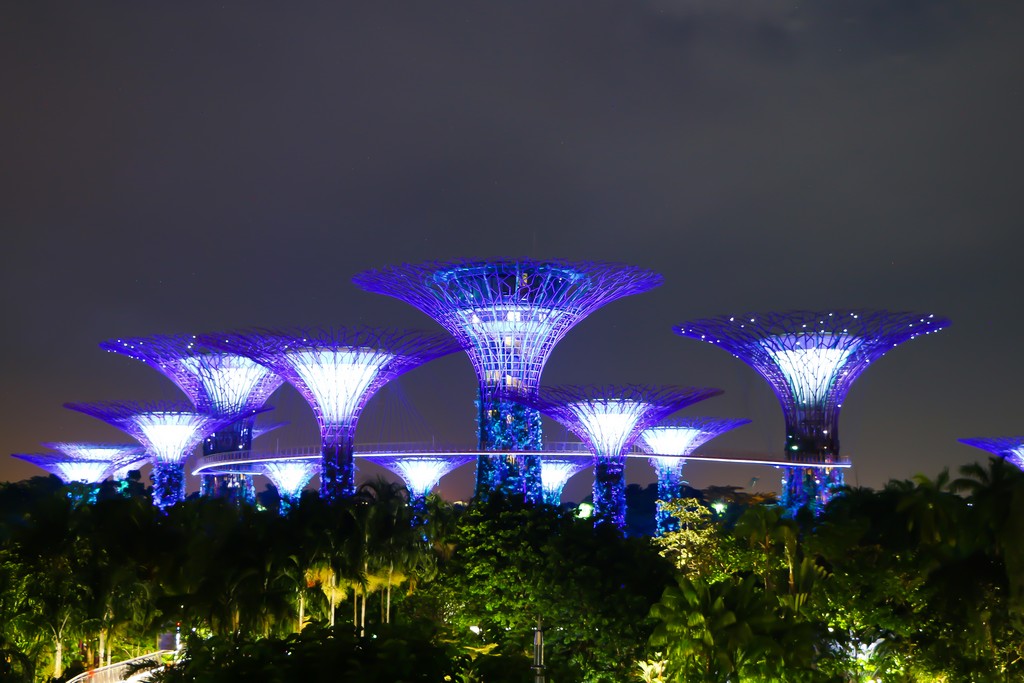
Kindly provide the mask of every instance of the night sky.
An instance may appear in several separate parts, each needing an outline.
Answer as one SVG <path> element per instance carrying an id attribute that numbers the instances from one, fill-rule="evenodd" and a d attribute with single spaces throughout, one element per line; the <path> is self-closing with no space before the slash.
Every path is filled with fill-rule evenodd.
<path id="1" fill-rule="evenodd" d="M 554 351 L 544 383 L 662 383 L 721 387 L 727 393 L 685 412 L 755 420 L 714 443 L 719 449 L 782 454 L 782 411 L 757 373 L 720 349 L 676 336 L 670 327 L 691 318 L 769 309 L 869 307 L 942 314 L 954 320 L 948 331 L 902 345 L 868 369 L 849 394 L 841 422 L 842 453 L 855 463 L 846 481 L 870 486 L 985 458 L 956 438 L 1024 433 L 1020 387 L 1024 380 L 1021 248 L 1024 244 L 1024 3 L 950 0 L 713 0 L 544 2 L 197 3 L 5 3 L 0 12 L 0 214 L 3 306 L 0 479 L 21 479 L 41 472 L 6 453 L 39 451 L 41 440 L 130 440 L 112 427 L 60 407 L 67 400 L 180 398 L 172 384 L 147 366 L 96 347 L 104 338 L 268 326 L 361 324 L 440 329 L 407 304 L 356 289 L 350 277 L 368 267 L 458 257 L 523 256 L 627 262 L 661 272 L 666 284 L 652 292 L 611 303 L 574 328 Z M 472 441 L 475 379 L 467 357 L 458 354 L 413 371 L 366 409 L 366 425 L 404 437 L 418 425 L 440 440 Z M 287 386 L 270 399 L 288 425 L 263 445 L 297 446 L 317 442 L 316 424 L 301 398 Z M 691 463 L 686 471 L 691 483 L 778 486 L 774 470 Z M 469 467 L 444 486 L 447 496 L 467 495 Z M 637 461 L 630 481 L 649 481 L 651 470 Z M 583 474 L 567 492 L 579 498 L 589 485 Z M 404 417 L 393 406 L 411 404 L 419 417 Z"/>

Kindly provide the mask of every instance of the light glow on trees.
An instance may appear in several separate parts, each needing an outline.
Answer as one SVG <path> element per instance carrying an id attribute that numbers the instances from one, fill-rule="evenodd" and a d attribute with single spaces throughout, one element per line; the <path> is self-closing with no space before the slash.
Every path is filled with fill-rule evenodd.
<path id="1" fill-rule="evenodd" d="M 319 469 L 319 461 L 291 459 L 266 462 L 261 464 L 262 473 L 270 479 L 282 497 L 291 500 L 298 499 L 309 482 Z"/>

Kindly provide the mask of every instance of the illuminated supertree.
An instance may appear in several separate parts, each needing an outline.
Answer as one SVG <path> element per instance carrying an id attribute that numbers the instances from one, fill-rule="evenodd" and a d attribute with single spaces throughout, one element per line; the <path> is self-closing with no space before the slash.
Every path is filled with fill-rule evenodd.
<path id="1" fill-rule="evenodd" d="M 961 443 L 987 451 L 1008 461 L 1020 469 L 1024 471 L 1024 437 L 1012 437 L 974 438 L 958 439 Z"/>
<path id="2" fill-rule="evenodd" d="M 682 470 L 688 456 L 698 447 L 716 437 L 739 426 L 750 423 L 748 419 L 727 419 L 707 417 L 684 417 L 661 422 L 642 431 L 640 435 L 641 448 L 653 455 L 649 460 L 658 475 L 658 500 L 668 502 L 678 498 L 683 484 Z M 656 511 L 656 529 L 659 536 L 676 528 L 676 520 L 667 514 L 659 501 Z"/>
<path id="3" fill-rule="evenodd" d="M 105 459 L 85 459 L 69 456 L 64 453 L 32 453 L 24 454 L 16 453 L 11 456 L 26 461 L 58 477 L 64 484 L 77 483 L 94 485 L 103 481 L 109 475 L 111 467 L 110 461 Z"/>
<path id="4" fill-rule="evenodd" d="M 926 314 L 864 310 L 839 310 L 830 312 L 798 311 L 782 313 L 747 314 L 690 321 L 674 328 L 676 333 L 720 346 L 752 367 L 768 381 L 781 403 L 786 425 L 785 458 L 797 465 L 786 468 L 781 503 L 791 511 L 807 505 L 817 512 L 829 500 L 831 490 L 843 482 L 841 469 L 799 467 L 799 463 L 827 464 L 837 462 L 839 453 L 838 424 L 840 409 L 852 383 L 870 363 L 901 343 L 942 329 L 950 324 L 950 320 Z"/>
<path id="5" fill-rule="evenodd" d="M 243 415 L 218 415 L 196 412 L 191 405 L 178 402 L 145 403 L 133 402 L 99 402 L 95 403 L 67 403 L 64 407 L 81 412 L 106 422 L 128 433 L 143 445 L 153 465 L 154 502 L 158 507 L 165 508 L 183 499 L 185 494 L 185 461 L 201 442 L 220 427 L 238 421 Z M 259 410 L 251 410 L 245 417 L 253 416 Z"/>
<path id="6" fill-rule="evenodd" d="M 625 522 L 625 454 L 644 429 L 679 409 L 722 393 L 719 389 L 666 386 L 567 386 L 544 388 L 536 395 L 525 395 L 519 399 L 558 421 L 589 446 L 595 457 L 595 471 L 593 489 L 595 523 L 612 523 L 622 529 Z"/>
<path id="7" fill-rule="evenodd" d="M 269 397 L 283 382 L 282 378 L 247 357 L 214 349 L 200 342 L 195 335 L 156 335 L 154 336 L 118 339 L 101 342 L 100 347 L 110 352 L 121 354 L 143 362 L 165 375 L 183 391 L 199 412 L 217 415 L 233 415 L 244 414 L 263 405 Z M 253 436 L 253 418 L 245 418 L 233 424 L 224 425 L 204 439 L 203 455 L 223 452 L 250 449 Z M 250 475 L 237 474 L 202 478 L 203 495 L 221 495 L 253 501 L 254 491 Z"/>
<path id="8" fill-rule="evenodd" d="M 541 473 L 544 502 L 556 506 L 560 505 L 562 491 L 568 480 L 578 473 L 594 464 L 594 458 L 590 455 L 584 456 L 543 456 L 541 462 Z"/>
<path id="9" fill-rule="evenodd" d="M 479 449 L 489 451 L 536 451 L 542 449 L 541 421 L 537 412 L 510 399 L 509 393 L 536 393 L 545 364 L 555 346 L 574 325 L 605 304 L 628 295 L 645 292 L 661 284 L 663 277 L 650 271 L 620 264 L 523 259 L 497 259 L 489 260 L 461 260 L 397 266 L 363 272 L 353 279 L 364 290 L 389 295 L 411 304 L 438 322 L 465 347 L 479 379 L 478 426 Z M 483 456 L 477 460 L 476 497 L 485 498 L 491 490 L 523 496 L 530 501 L 542 500 L 540 458 L 536 456 Z"/>
<path id="10" fill-rule="evenodd" d="M 290 424 L 290 421 L 279 421 L 279 422 L 256 424 L 254 424 L 251 431 L 252 439 L 255 440 L 269 433 L 270 432 Z"/>
<path id="11" fill-rule="evenodd" d="M 306 486 L 312 478 L 320 469 L 320 463 L 315 460 L 291 458 L 264 461 L 259 465 L 260 471 L 269 478 L 277 489 L 281 499 L 281 505 L 280 510 L 282 514 L 297 502 Z"/>
<path id="12" fill-rule="evenodd" d="M 418 453 L 381 455 L 359 456 L 383 467 L 402 478 L 408 488 L 411 501 L 415 504 L 421 503 L 443 476 L 474 460 L 474 455 Z"/>
<path id="13" fill-rule="evenodd" d="M 367 401 L 385 384 L 401 374 L 435 358 L 459 350 L 458 344 L 449 338 L 415 331 L 398 331 L 360 327 L 350 328 L 295 330 L 255 330 L 202 338 L 212 346 L 246 356 L 270 368 L 295 387 L 307 401 L 315 413 L 321 434 L 322 453 L 321 472 L 321 495 L 328 499 L 353 495 L 354 489 L 353 443 L 358 418 Z"/>

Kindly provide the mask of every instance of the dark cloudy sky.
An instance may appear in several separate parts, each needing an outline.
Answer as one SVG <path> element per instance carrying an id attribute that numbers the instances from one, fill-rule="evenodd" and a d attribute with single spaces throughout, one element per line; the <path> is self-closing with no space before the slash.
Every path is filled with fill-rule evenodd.
<path id="1" fill-rule="evenodd" d="M 754 423 L 720 440 L 721 448 L 779 454 L 783 437 L 781 411 L 760 376 L 721 350 L 673 335 L 670 327 L 689 318 L 745 311 L 853 307 L 907 309 L 948 315 L 955 323 L 948 331 L 900 347 L 869 369 L 849 394 L 841 423 L 842 451 L 856 463 L 848 481 L 869 485 L 974 461 L 982 453 L 956 443 L 956 437 L 1022 434 L 1024 187 L 1024 5 L 1015 1 L 917 0 L 655 0 L 545 2 L 485 2 L 5 3 L 0 11 L 0 287 L 3 319 L 0 453 L 36 451 L 41 440 L 123 439 L 116 430 L 60 407 L 68 400 L 176 398 L 173 385 L 140 363 L 99 351 L 96 342 L 117 336 L 209 331 L 243 326 L 376 324 L 430 328 L 429 319 L 402 303 L 356 290 L 349 278 L 364 268 L 438 258 L 516 255 L 623 261 L 664 273 L 661 289 L 610 304 L 574 329 L 555 351 L 544 375 L 546 383 L 674 383 L 722 387 L 727 394 L 687 412 L 752 418 Z M 459 355 L 417 370 L 402 380 L 401 390 L 440 439 L 472 439 L 474 380 L 468 360 Z M 316 442 L 315 425 L 301 400 L 286 387 L 271 400 L 292 423 L 276 439 L 283 446 Z M 688 475 L 696 484 L 776 485 L 774 471 L 691 464 Z M 19 479 L 39 470 L 3 456 L 0 478 Z M 630 472 L 636 482 L 650 475 L 638 464 Z"/>

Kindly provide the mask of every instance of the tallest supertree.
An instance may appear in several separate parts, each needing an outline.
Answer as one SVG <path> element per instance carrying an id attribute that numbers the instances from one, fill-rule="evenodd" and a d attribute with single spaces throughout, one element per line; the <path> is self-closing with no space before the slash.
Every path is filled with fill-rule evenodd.
<path id="1" fill-rule="evenodd" d="M 389 295 L 411 304 L 438 322 L 465 347 L 479 379 L 478 436 L 481 451 L 536 451 L 542 448 L 540 415 L 536 410 L 514 402 L 510 395 L 533 394 L 539 388 L 541 373 L 555 345 L 582 319 L 605 304 L 627 295 L 645 292 L 661 284 L 663 278 L 652 271 L 620 264 L 523 259 L 497 259 L 489 260 L 462 260 L 397 266 L 362 272 L 353 281 L 364 290 Z M 476 495 L 481 498 L 496 490 L 541 501 L 540 456 L 480 456 L 477 466 Z"/>
<path id="2" fill-rule="evenodd" d="M 802 311 L 728 316 L 690 321 L 674 328 L 676 333 L 720 346 L 751 366 L 768 381 L 781 403 L 786 425 L 785 459 L 795 465 L 787 469 L 782 495 L 782 503 L 792 510 L 807 505 L 817 510 L 829 499 L 829 489 L 842 484 L 841 469 L 800 467 L 799 464 L 827 465 L 839 461 L 838 423 L 840 410 L 853 381 L 875 360 L 894 347 L 913 338 L 939 331 L 951 324 L 948 319 L 926 314 L 864 310 L 837 310 L 829 312 Z"/>

